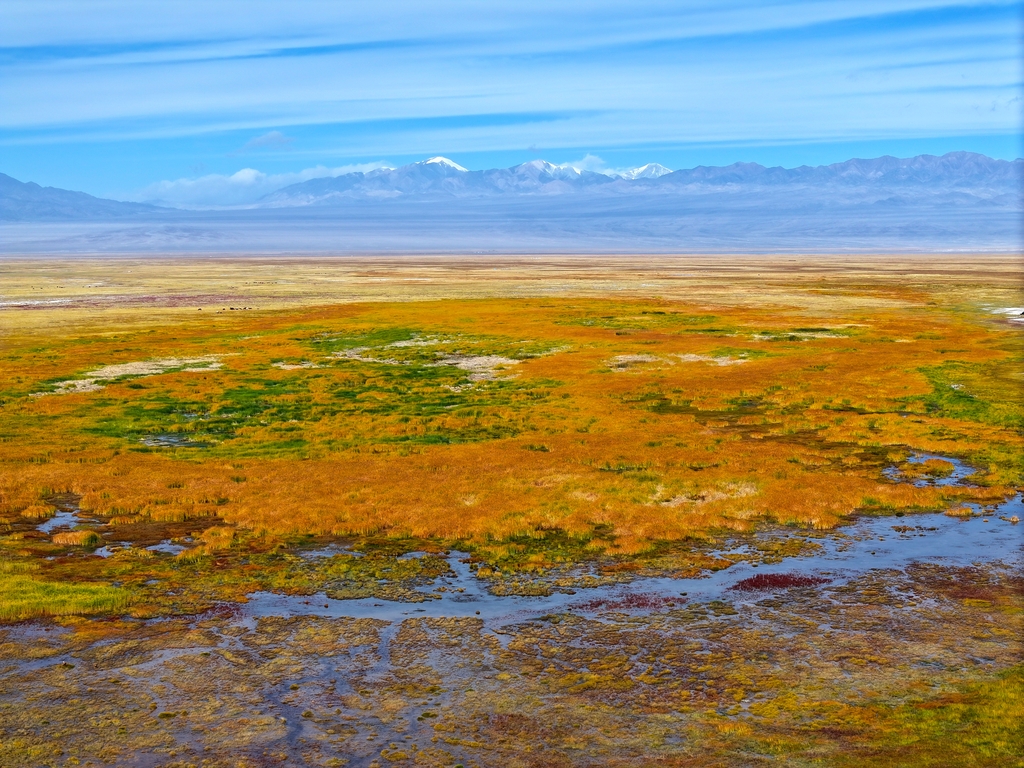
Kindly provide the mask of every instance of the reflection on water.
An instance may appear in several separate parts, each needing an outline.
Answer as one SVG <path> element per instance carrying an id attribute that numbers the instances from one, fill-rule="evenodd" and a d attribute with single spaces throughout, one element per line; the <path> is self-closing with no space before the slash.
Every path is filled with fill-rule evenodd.
<path id="1" fill-rule="evenodd" d="M 49 518 L 37 526 L 38 531 L 47 534 L 51 534 L 60 528 L 72 528 L 80 522 L 76 515 L 75 510 L 59 509 L 53 517 Z"/>
<path id="2" fill-rule="evenodd" d="M 953 466 L 952 472 L 945 477 L 924 476 L 912 478 L 907 478 L 898 467 L 891 467 L 883 470 L 883 474 L 889 479 L 896 482 L 910 482 L 917 487 L 934 486 L 947 486 L 961 484 L 963 480 L 974 474 L 974 469 L 957 459 L 933 454 L 917 453 L 910 456 L 906 462 L 910 464 L 923 464 L 930 460 L 936 460 L 946 462 Z"/>
<path id="3" fill-rule="evenodd" d="M 173 543 L 169 540 L 165 540 L 157 544 L 145 548 L 149 551 L 164 553 L 175 555 L 188 549 L 185 546 Z"/>
<path id="4" fill-rule="evenodd" d="M 313 596 L 291 596 L 265 592 L 253 593 L 241 611 L 249 617 L 313 615 L 327 617 L 370 618 L 398 622 L 410 617 L 479 617 L 490 625 L 502 625 L 552 613 L 569 612 L 587 616 L 610 612 L 649 612 L 691 600 L 704 601 L 727 599 L 731 602 L 756 601 L 763 593 L 756 590 L 737 591 L 729 588 L 757 574 L 801 574 L 840 583 L 872 569 L 902 569 L 914 562 L 928 562 L 962 566 L 984 561 L 1019 562 L 1022 555 L 1022 528 L 1000 518 L 1024 515 L 1024 504 L 1020 495 L 989 512 L 989 517 L 953 518 L 940 513 L 895 517 L 863 517 L 851 525 L 816 540 L 822 547 L 810 556 L 790 558 L 781 563 L 752 565 L 742 562 L 700 578 L 641 578 L 629 583 L 600 586 L 544 596 L 497 596 L 487 592 L 487 582 L 471 572 L 467 554 L 452 551 L 447 559 L 453 573 L 438 579 L 424 595 L 430 600 L 420 603 L 393 602 L 377 598 L 334 600 L 321 593 Z M 766 584 L 780 583 L 784 580 L 762 579 Z M 446 588 L 444 592 L 433 591 L 439 586 Z"/>
<path id="5" fill-rule="evenodd" d="M 200 441 L 195 441 L 184 435 L 176 433 L 166 433 L 151 435 L 142 438 L 140 442 L 149 447 L 168 447 L 191 448 L 200 448 L 209 447 L 212 443 Z"/>

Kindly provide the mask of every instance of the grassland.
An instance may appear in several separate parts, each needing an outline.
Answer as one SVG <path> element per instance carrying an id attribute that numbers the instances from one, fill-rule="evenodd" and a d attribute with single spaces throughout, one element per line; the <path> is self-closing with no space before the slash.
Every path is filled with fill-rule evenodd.
<path id="1" fill-rule="evenodd" d="M 1000 309 L 1021 306 L 1019 263 L 994 257 L 877 259 L 535 259 L 157 260 L 7 261 L 2 279 L 4 331 L 0 391 L 0 614 L 12 658 L 87 659 L 92 691 L 109 653 L 126 681 L 163 648 L 187 649 L 194 666 L 244 633 L 210 611 L 243 604 L 255 591 L 416 602 L 448 570 L 447 550 L 467 551 L 475 574 L 495 594 L 543 594 L 647 576 L 687 576 L 814 553 L 820 538 L 860 515 L 907 516 L 1003 502 L 1022 488 L 1022 327 Z M 848 587 L 806 588 L 792 605 L 763 603 L 758 616 L 738 616 L 727 605 L 691 606 L 657 616 L 594 622 L 570 617 L 507 629 L 505 646 L 479 624 L 411 619 L 395 629 L 360 618 L 327 626 L 264 622 L 214 670 L 266 753 L 314 764 L 512 764 L 515 743 L 540 750 L 521 765 L 635 764 L 651 744 L 665 765 L 756 765 L 771 755 L 787 764 L 940 765 L 955 749 L 959 765 L 1001 765 L 1018 752 L 1020 584 L 997 566 L 956 576 L 977 583 L 969 596 L 951 593 L 941 573 L 892 574 Z M 200 765 L 151 727 L 149 701 L 184 701 L 200 682 L 182 667 L 164 670 L 178 692 L 87 695 L 63 667 L 37 673 L 12 661 L 0 705 L 64 724 L 58 732 L 0 730 L 0 756 L 11 765 L 63 764 L 68 755 L 117 760 L 112 736 L 86 736 L 32 692 L 52 687 L 85 701 L 97 723 L 119 707 L 136 749 L 158 751 L 158 765 Z M 319 642 L 342 643 L 364 690 L 352 684 L 332 716 L 322 697 L 292 696 L 329 733 L 358 733 L 361 745 L 307 754 L 268 718 L 265 689 L 316 665 Z M 399 740 L 413 711 L 429 740 L 365 751 L 369 716 Z M 920 453 L 956 458 L 975 468 L 969 484 L 914 484 L 911 478 L 948 476 L 952 464 L 907 461 Z M 52 621 L 57 635 L 13 652 L 29 618 Z M 265 758 L 236 744 L 209 765 L 260 765 Z M 681 650 L 689 631 L 714 651 L 699 664 Z M 252 654 L 300 643 L 280 669 Z M 203 724 L 229 745 L 225 713 L 203 712 Z M 370 673 L 388 642 L 392 667 L 385 683 Z M 958 643 L 991 663 L 967 667 L 954 660 Z M 746 535 L 744 554 L 722 557 L 719 544 Z M 791 633 L 785 661 L 770 648 L 778 633 Z M 322 559 L 304 554 L 333 543 L 351 548 Z M 600 734 L 631 732 L 620 753 Z M 58 760 L 39 744 L 78 745 Z M 813 627 L 846 627 L 823 645 Z M 41 530 L 52 516 L 73 514 L 67 525 Z M 461 647 L 447 666 L 428 655 Z M 395 664 L 419 671 L 414 683 Z M 487 689 L 487 702 L 465 692 Z"/>
<path id="2" fill-rule="evenodd" d="M 24 565 L 2 561 L 0 565 L 0 592 L 3 596 L 0 602 L 0 621 L 13 622 L 39 617 L 56 616 L 70 616 L 90 614 L 109 614 L 125 611 L 130 601 L 129 593 L 100 584 L 63 583 L 33 579 Z"/>

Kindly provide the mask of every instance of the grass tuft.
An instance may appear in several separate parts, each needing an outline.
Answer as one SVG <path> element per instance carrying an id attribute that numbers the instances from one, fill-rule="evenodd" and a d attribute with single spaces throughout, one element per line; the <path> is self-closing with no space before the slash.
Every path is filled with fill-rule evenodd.
<path id="1" fill-rule="evenodd" d="M 81 583 L 75 584 L 42 581 L 28 575 L 32 570 L 26 565 L 14 563 L 0 563 L 0 622 L 11 622 L 43 617 L 54 617 L 119 612 L 125 610 L 131 601 L 127 592 L 102 584 Z"/>
<path id="2" fill-rule="evenodd" d="M 52 540 L 56 544 L 63 546 L 79 546 L 91 549 L 99 546 L 102 542 L 101 537 L 94 531 L 86 531 L 73 531 L 58 533 L 54 535 Z"/>

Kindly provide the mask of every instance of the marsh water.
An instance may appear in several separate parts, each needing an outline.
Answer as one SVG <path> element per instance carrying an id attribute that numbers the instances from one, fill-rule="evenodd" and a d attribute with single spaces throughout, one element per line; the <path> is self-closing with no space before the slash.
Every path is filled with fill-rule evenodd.
<path id="1" fill-rule="evenodd" d="M 853 696 L 862 688 L 903 690 L 907 673 L 951 676 L 1006 667 L 1020 657 L 1013 615 L 995 608 L 1013 573 L 1022 570 L 1024 529 L 1010 521 L 1024 512 L 1020 494 L 998 506 L 973 508 L 971 517 L 933 513 L 859 517 L 831 532 L 775 527 L 722 540 L 714 552 L 727 567 L 689 579 L 619 573 L 593 586 L 557 587 L 544 596 L 494 594 L 494 583 L 476 573 L 468 552 L 447 551 L 448 573 L 416 587 L 418 602 L 253 592 L 245 603 L 225 603 L 197 615 L 96 622 L 23 622 L 0 633 L 10 656 L 0 663 L 0 706 L 12 729 L 61 741 L 70 754 L 108 755 L 119 764 L 150 768 L 167 766 L 295 764 L 371 768 L 418 753 L 425 765 L 569 765 L 561 763 L 513 761 L 534 733 L 554 729 L 599 745 L 607 730 L 611 750 L 626 751 L 644 765 L 654 744 L 667 751 L 683 748 L 678 724 L 696 727 L 686 709 L 696 702 L 713 710 L 716 723 L 743 719 L 783 691 L 809 684 L 808 659 L 831 687 L 829 697 Z M 51 532 L 93 522 L 66 504 L 42 527 Z M 312 564 L 357 553 L 336 543 L 297 553 Z M 765 559 L 760 544 L 798 539 L 795 556 Z M 970 469 L 957 462 L 948 477 L 912 479 L 917 484 L 969 483 Z M 147 547 L 165 559 L 196 544 L 184 536 Z M 658 704 L 660 715 L 652 719 L 643 707 Z M 901 670 L 889 683 L 885 670 Z"/>
<path id="2" fill-rule="evenodd" d="M 397 602 L 378 598 L 332 599 L 321 593 L 305 597 L 265 592 L 252 593 L 240 613 L 247 618 L 304 616 L 366 618 L 398 623 L 410 617 L 454 618 L 475 616 L 492 626 L 515 623 L 547 614 L 570 613 L 588 617 L 607 612 L 637 613 L 669 608 L 691 601 L 753 602 L 764 597 L 763 590 L 743 588 L 745 581 L 756 575 L 810 577 L 821 583 L 843 583 L 872 570 L 903 569 L 916 562 L 966 566 L 984 562 L 1021 563 L 1024 558 L 1024 529 L 1009 518 L 1024 516 L 1024 499 L 1020 494 L 988 510 L 971 504 L 972 515 L 953 517 L 939 512 L 892 516 L 863 516 L 837 530 L 815 535 L 813 552 L 770 564 L 739 560 L 729 567 L 694 578 L 640 577 L 628 582 L 556 591 L 544 596 L 496 595 L 489 590 L 487 582 L 471 571 L 469 553 L 450 551 L 447 556 L 450 572 L 420 592 L 424 602 Z M 915 478 L 913 484 L 950 486 L 963 483 L 974 471 L 956 459 L 919 453 L 909 459 L 912 464 L 938 458 L 954 466 L 948 476 Z M 739 537 L 714 555 L 743 557 L 752 547 Z M 352 553 L 337 547 L 306 552 L 309 559 Z M 789 537 L 799 535 L 773 530 L 760 535 Z M 885 471 L 889 479 L 900 480 L 898 469 Z"/>
<path id="3" fill-rule="evenodd" d="M 472 571 L 470 553 L 451 550 L 446 555 L 450 572 L 414 592 L 417 602 L 388 600 L 377 597 L 333 599 L 322 593 L 311 595 L 290 595 L 271 592 L 253 592 L 238 610 L 243 619 L 304 616 L 361 618 L 398 622 L 417 617 L 446 618 L 475 617 L 494 627 L 551 614 L 566 613 L 588 616 L 611 612 L 634 613 L 670 608 L 689 602 L 715 601 L 750 602 L 763 598 L 763 590 L 744 588 L 746 580 L 758 575 L 809 577 L 821 584 L 846 582 L 872 570 L 901 569 L 918 562 L 963 566 L 986 562 L 1020 563 L 1024 557 L 1024 529 L 1010 519 L 1024 517 L 1024 499 L 1020 494 L 987 510 L 972 504 L 970 516 L 949 516 L 940 512 L 890 516 L 862 516 L 841 528 L 826 532 L 794 532 L 783 529 L 768 530 L 730 540 L 712 554 L 736 561 L 728 567 L 693 578 L 643 577 L 574 588 L 557 588 L 545 596 L 494 594 L 488 582 Z M 895 467 L 883 473 L 891 480 L 923 485 L 950 486 L 967 482 L 974 470 L 956 459 L 929 454 L 915 454 L 907 461 L 916 465 L 935 458 L 953 465 L 948 476 L 904 478 Z M 754 562 L 752 538 L 805 538 L 813 543 L 803 554 L 772 563 Z M 54 516 L 39 525 L 38 530 L 50 534 L 85 522 L 85 517 L 65 501 Z M 307 560 L 320 560 L 339 555 L 360 556 L 343 545 L 334 545 L 298 553 Z M 186 545 L 166 540 L 146 548 L 158 554 L 175 555 L 188 549 Z M 117 551 L 117 546 L 103 546 L 94 553 L 106 557 Z M 420 557 L 423 553 L 411 553 L 402 557 Z"/>
<path id="4" fill-rule="evenodd" d="M 493 625 L 513 623 L 546 614 L 569 612 L 587 616 L 609 611 L 648 612 L 655 606 L 671 607 L 670 602 L 729 600 L 733 602 L 752 601 L 764 596 L 734 587 L 740 582 L 759 574 L 804 574 L 839 583 L 875 569 L 902 569 L 917 561 L 962 566 L 983 562 L 1000 561 L 1008 563 L 1021 561 L 1024 536 L 1020 526 L 999 518 L 1024 515 L 1024 503 L 1020 494 L 984 517 L 959 518 L 937 513 L 895 517 L 865 517 L 844 528 L 815 539 L 820 546 L 812 555 L 784 559 L 781 563 L 755 565 L 743 561 L 700 578 L 639 578 L 627 583 L 590 587 L 542 596 L 494 595 L 488 591 L 486 583 L 470 570 L 468 554 L 452 550 L 447 557 L 452 574 L 438 579 L 424 594 L 429 600 L 417 604 L 370 598 L 333 600 L 321 593 L 310 596 L 293 596 L 267 592 L 253 593 L 240 612 L 251 618 L 270 616 L 305 616 L 369 618 L 394 622 L 413 617 L 478 617 Z M 741 545 L 717 554 L 743 554 L 747 547 Z"/>

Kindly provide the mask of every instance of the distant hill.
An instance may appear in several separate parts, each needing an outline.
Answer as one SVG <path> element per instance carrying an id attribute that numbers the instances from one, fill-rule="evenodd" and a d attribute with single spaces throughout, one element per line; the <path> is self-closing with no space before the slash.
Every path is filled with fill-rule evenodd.
<path id="1" fill-rule="evenodd" d="M 654 163 L 615 176 L 567 167 L 536 160 L 506 169 L 469 171 L 441 156 L 395 169 L 380 169 L 312 180 L 285 187 L 262 198 L 260 207 L 333 206 L 352 201 L 382 201 L 393 199 L 485 198 L 508 196 L 609 195 L 695 193 L 701 190 L 762 191 L 764 187 L 784 188 L 792 192 L 814 188 L 815 197 L 835 194 L 845 198 L 858 187 L 869 197 L 896 191 L 905 193 L 915 189 L 928 196 L 956 191 L 984 199 L 1019 193 L 1024 162 L 997 160 L 976 153 L 956 152 L 939 157 L 927 155 L 906 159 L 884 157 L 868 160 L 855 159 L 827 166 L 793 168 L 765 167 L 755 163 L 738 163 L 723 167 L 700 167 L 672 172 Z"/>
<path id="2" fill-rule="evenodd" d="M 531 161 L 511 168 L 469 171 L 446 158 L 437 157 L 395 169 L 383 168 L 364 173 L 356 172 L 334 177 L 315 179 L 286 187 L 263 198 L 259 204 L 269 207 L 340 204 L 347 200 L 382 200 L 397 198 L 477 197 L 528 194 L 561 194 L 613 183 L 617 178 L 603 174 L 559 166 L 540 160 Z"/>
<path id="3" fill-rule="evenodd" d="M 611 176 L 535 160 L 511 168 L 470 171 L 440 156 L 398 168 L 315 179 L 275 191 L 253 206 L 228 210 L 180 210 L 113 201 L 0 177 L 0 254 L 77 252 L 338 253 L 568 252 L 656 253 L 710 252 L 1017 252 L 1024 241 L 1021 192 L 1024 160 L 1002 161 L 963 151 L 935 157 L 857 159 L 825 166 L 784 169 L 748 163 L 670 171 L 652 164 Z"/>
<path id="4" fill-rule="evenodd" d="M 803 166 L 797 168 L 765 167 L 755 163 L 738 163 L 723 167 L 702 167 L 677 171 L 661 178 L 665 182 L 675 184 L 756 184 L 763 185 L 826 184 L 894 186 L 934 185 L 939 188 L 997 188 L 1001 190 L 1020 186 L 1024 169 L 1024 160 L 1005 161 L 970 152 L 953 152 L 942 156 L 924 155 L 904 159 L 887 156 L 874 159 L 853 159 L 840 163 L 817 167 Z"/>
<path id="5" fill-rule="evenodd" d="M 150 205 L 122 202 L 94 197 L 85 193 L 50 187 L 44 187 L 32 182 L 22 182 L 0 172 L 0 220 L 9 221 L 71 220 L 78 219 L 106 219 L 160 212 L 160 208 Z"/>

